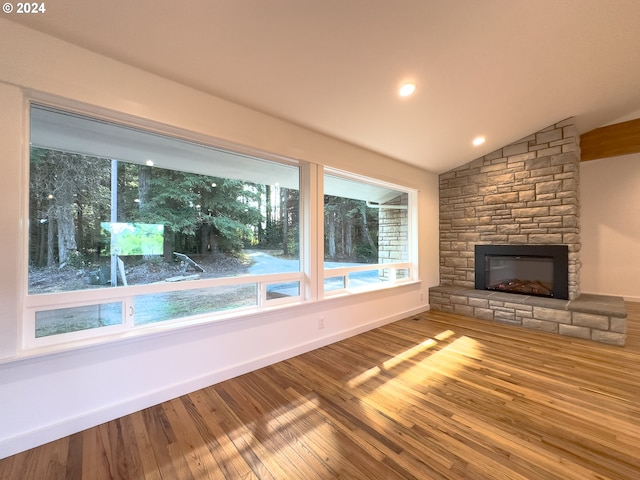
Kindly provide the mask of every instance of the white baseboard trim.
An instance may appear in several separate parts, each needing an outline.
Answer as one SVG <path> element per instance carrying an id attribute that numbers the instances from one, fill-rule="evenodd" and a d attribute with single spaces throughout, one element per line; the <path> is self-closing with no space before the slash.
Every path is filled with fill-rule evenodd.
<path id="1" fill-rule="evenodd" d="M 121 417 L 235 377 L 267 366 L 370 330 L 429 310 L 427 305 L 365 324 L 324 337 L 261 357 L 195 378 L 157 390 L 148 392 L 137 397 L 127 399 L 117 404 L 106 405 L 102 408 L 73 417 L 18 435 L 0 440 L 0 459 L 10 456 Z"/>

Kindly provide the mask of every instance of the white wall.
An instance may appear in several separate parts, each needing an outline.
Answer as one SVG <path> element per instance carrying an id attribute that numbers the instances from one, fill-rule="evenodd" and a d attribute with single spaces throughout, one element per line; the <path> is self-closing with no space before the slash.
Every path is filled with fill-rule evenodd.
<path id="1" fill-rule="evenodd" d="M 438 283 L 438 179 L 435 175 L 166 80 L 0 19 L 0 148 L 2 164 L 0 187 L 5 201 L 0 204 L 0 365 L 0 458 L 222 380 L 426 309 L 429 287 Z M 138 117 L 270 152 L 347 170 L 419 189 L 419 217 L 430 221 L 419 221 L 421 283 L 282 309 L 240 319 L 195 326 L 36 357 L 26 356 L 19 348 L 20 305 L 26 282 L 25 250 L 27 226 L 24 214 L 27 197 L 26 165 L 28 144 L 25 93 L 39 92 Z M 317 330 L 318 316 L 325 317 L 325 329 Z"/>
<path id="2" fill-rule="evenodd" d="M 581 292 L 592 293 L 621 296 L 630 301 L 640 301 L 640 154 L 635 154 L 584 162 L 581 163 L 580 183 L 581 201 L 581 227 L 582 247 Z"/>

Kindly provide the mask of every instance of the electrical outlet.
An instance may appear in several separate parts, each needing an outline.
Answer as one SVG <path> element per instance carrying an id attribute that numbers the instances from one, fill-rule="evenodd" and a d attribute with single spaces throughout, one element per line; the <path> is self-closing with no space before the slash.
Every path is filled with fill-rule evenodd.
<path id="1" fill-rule="evenodd" d="M 318 329 L 324 329 L 325 324 L 324 323 L 324 317 L 319 317 L 318 320 Z"/>

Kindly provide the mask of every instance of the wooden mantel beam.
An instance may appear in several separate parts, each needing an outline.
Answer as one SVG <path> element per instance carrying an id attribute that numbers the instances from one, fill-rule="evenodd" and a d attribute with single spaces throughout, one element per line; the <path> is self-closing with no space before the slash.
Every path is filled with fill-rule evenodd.
<path id="1" fill-rule="evenodd" d="M 580 136 L 581 156 L 581 160 L 585 161 L 630 154 L 640 152 L 640 118 L 637 119 L 595 129 Z"/>

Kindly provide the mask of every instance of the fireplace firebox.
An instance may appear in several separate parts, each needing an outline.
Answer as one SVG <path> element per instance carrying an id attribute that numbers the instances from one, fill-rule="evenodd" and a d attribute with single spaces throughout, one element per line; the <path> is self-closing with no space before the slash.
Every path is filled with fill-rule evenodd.
<path id="1" fill-rule="evenodd" d="M 568 245 L 475 245 L 475 288 L 482 290 L 494 290 L 503 292 L 563 299 L 569 299 L 568 284 Z"/>

